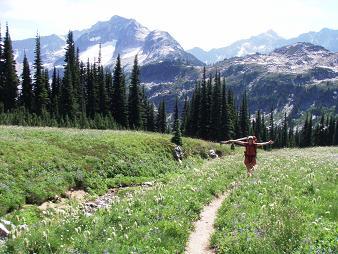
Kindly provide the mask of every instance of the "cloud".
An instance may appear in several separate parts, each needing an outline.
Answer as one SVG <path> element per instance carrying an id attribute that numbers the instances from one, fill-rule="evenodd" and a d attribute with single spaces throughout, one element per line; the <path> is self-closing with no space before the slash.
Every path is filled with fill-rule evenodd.
<path id="1" fill-rule="evenodd" d="M 69 30 L 82 29 L 87 28 L 98 21 L 107 20 L 114 15 L 119 15 L 135 19 L 151 29 L 158 29 L 168 31 L 186 48 L 197 46 L 208 48 L 224 46 L 236 40 L 260 33 L 272 29 L 284 36 L 289 37 L 311 30 L 318 30 L 324 27 L 336 28 L 338 23 L 338 1 L 328 0 L 286 0 L 282 1 L 272 0 L 211 0 L 207 1 L 201 0 L 190 1 L 174 0 L 169 1 L 153 0 L 138 1 L 134 0 L 98 0 L 94 1 L 86 0 L 60 0 L 56 1 L 46 0 L 0 0 L 1 22 L 9 21 L 12 38 L 33 37 L 37 30 L 43 35 L 54 33 L 64 34 Z"/>

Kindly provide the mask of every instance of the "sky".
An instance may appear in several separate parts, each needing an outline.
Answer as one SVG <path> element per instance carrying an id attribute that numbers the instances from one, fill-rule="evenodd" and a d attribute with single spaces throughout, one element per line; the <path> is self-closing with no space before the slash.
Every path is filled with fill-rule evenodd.
<path id="1" fill-rule="evenodd" d="M 338 0 L 196 0 L 69 0 L 0 0 L 0 19 L 3 29 L 5 22 L 9 23 L 10 33 L 13 40 L 35 37 L 38 30 L 41 35 L 58 34 L 65 34 L 70 30 L 79 30 L 87 28 L 99 21 L 109 20 L 113 15 L 119 15 L 128 18 L 132 18 L 152 30 L 156 29 L 169 32 L 186 50 L 195 47 L 200 47 L 206 50 L 226 46 L 235 41 L 259 34 L 271 29 L 287 39 L 309 31 L 318 31 L 324 27 L 338 29 Z"/>

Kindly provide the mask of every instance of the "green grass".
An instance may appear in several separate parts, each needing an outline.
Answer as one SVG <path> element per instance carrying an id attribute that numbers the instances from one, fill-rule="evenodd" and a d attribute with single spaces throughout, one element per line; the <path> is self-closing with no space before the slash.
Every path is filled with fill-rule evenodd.
<path id="1" fill-rule="evenodd" d="M 174 172 L 182 168 L 187 168 L 200 164 L 210 148 L 214 146 L 210 143 L 189 139 L 184 139 L 185 159 L 181 165 L 174 160 L 172 152 L 174 146 L 170 141 L 171 136 L 151 133 L 123 131 L 105 131 L 47 128 L 12 127 L 0 127 L 0 216 L 15 210 L 26 204 L 39 204 L 57 195 L 61 195 L 67 190 L 73 187 L 82 188 L 91 193 L 101 194 L 111 187 L 143 182 L 150 179 L 159 178 L 167 173 Z M 218 146 L 224 154 L 227 149 Z"/>
<path id="2" fill-rule="evenodd" d="M 337 179 L 338 160 L 337 156 L 338 152 L 337 148 L 284 149 L 268 153 L 260 153 L 259 160 L 259 168 L 254 177 L 244 180 L 239 188 L 235 190 L 223 204 L 219 212 L 216 225 L 216 232 L 212 239 L 212 243 L 219 253 L 337 253 L 337 221 L 338 217 L 337 196 L 338 187 Z"/>
<path id="3" fill-rule="evenodd" d="M 150 133 L 119 131 L 85 131 L 65 129 L 0 127 L 0 144 L 2 148 L 0 158 L 0 203 L 3 213 L 14 210 L 3 217 L 17 225 L 28 224 L 28 231 L 14 230 L 5 245 L 0 248 L 0 253 L 183 253 L 194 221 L 198 219 L 201 210 L 215 196 L 227 189 L 234 180 L 242 182 L 225 201 L 218 215 L 215 233 L 212 238 L 212 243 L 219 253 L 337 253 L 337 223 L 338 213 L 337 204 L 337 148 L 284 149 L 270 152 L 259 151 L 258 158 L 259 168 L 253 178 L 247 178 L 244 166 L 242 149 L 236 149 L 237 153 L 230 155 L 226 147 L 198 140 L 184 139 L 185 158 L 182 165 L 173 159 L 172 152 L 171 136 Z M 41 212 L 36 205 L 56 194 L 60 194 L 71 187 L 82 187 L 94 195 L 102 193 L 109 187 L 142 182 L 148 180 L 155 180 L 155 185 L 150 188 L 136 187 L 119 192 L 110 209 L 100 210 L 88 217 L 82 212 L 78 203 L 70 202 L 65 210 L 59 211 L 51 210 Z M 204 160 L 210 147 L 228 155 L 222 159 L 210 161 Z M 24 205 L 20 210 L 12 203 L 16 201 L 18 207 Z M 37 197 L 32 202 L 31 196 Z"/>
<path id="4" fill-rule="evenodd" d="M 240 160 L 215 160 L 200 167 L 192 169 L 185 169 L 166 176 L 151 189 L 144 189 L 140 188 L 122 193 L 114 202 L 111 209 L 99 211 L 92 216 L 86 217 L 77 207 L 73 207 L 61 214 L 49 212 L 41 222 L 31 226 L 29 230 L 8 241 L 3 252 L 18 253 L 182 253 L 191 230 L 193 221 L 197 220 L 200 212 L 204 205 L 210 201 L 214 196 L 228 188 L 231 182 L 235 181 L 241 175 L 246 175 Z"/>

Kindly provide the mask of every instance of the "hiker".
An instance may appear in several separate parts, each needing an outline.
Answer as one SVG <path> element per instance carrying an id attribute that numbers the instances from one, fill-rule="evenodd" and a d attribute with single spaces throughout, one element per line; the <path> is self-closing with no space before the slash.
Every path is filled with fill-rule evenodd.
<path id="1" fill-rule="evenodd" d="M 256 142 L 257 140 L 255 136 L 249 136 L 247 137 L 235 140 L 222 141 L 219 143 L 223 144 L 234 143 L 243 146 L 245 146 L 245 150 L 244 155 L 245 156 L 244 163 L 247 169 L 247 173 L 249 177 L 252 176 L 254 169 L 255 171 L 256 161 L 257 147 L 261 147 L 267 145 L 275 143 L 271 140 L 267 142 L 262 142 L 260 143 Z M 242 141 L 245 140 L 247 141 Z"/>

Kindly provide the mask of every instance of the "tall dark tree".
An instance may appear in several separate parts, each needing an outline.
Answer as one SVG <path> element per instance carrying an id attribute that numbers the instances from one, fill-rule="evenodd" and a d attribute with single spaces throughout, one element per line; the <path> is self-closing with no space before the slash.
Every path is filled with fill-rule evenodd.
<path id="1" fill-rule="evenodd" d="M 287 116 L 285 112 L 284 116 L 283 127 L 282 142 L 282 146 L 284 147 L 288 147 L 289 145 L 288 127 L 287 120 Z"/>
<path id="2" fill-rule="evenodd" d="M 336 145 L 334 146 L 338 145 L 338 120 L 337 118 L 335 125 L 335 131 L 333 145 Z"/>
<path id="3" fill-rule="evenodd" d="M 120 55 L 118 55 L 113 75 L 113 99 L 112 97 L 113 105 L 113 115 L 117 123 L 123 127 L 127 127 L 128 125 L 128 116 L 127 114 L 128 112 L 126 100 L 125 79 L 123 71 L 121 64 Z"/>
<path id="4" fill-rule="evenodd" d="M 155 129 L 155 122 L 154 107 L 153 103 L 148 103 L 148 105 L 146 113 L 147 119 L 147 123 L 146 130 L 149 131 L 153 131 L 151 132 L 155 131 L 156 127 Z"/>
<path id="5" fill-rule="evenodd" d="M 22 76 L 21 74 L 22 80 L 22 86 L 21 101 L 22 105 L 26 108 L 27 111 L 32 112 L 33 110 L 33 100 L 34 98 L 33 89 L 31 76 L 29 64 L 27 59 L 26 54 L 24 54 L 23 67 Z"/>
<path id="6" fill-rule="evenodd" d="M 172 142 L 176 144 L 177 145 L 182 145 L 181 129 L 180 126 L 179 112 L 178 105 L 178 98 L 176 98 L 175 108 L 174 113 L 174 118 L 173 133 Z"/>
<path id="7" fill-rule="evenodd" d="M 248 108 L 247 95 L 245 91 L 242 100 L 239 116 L 239 124 L 241 133 L 241 136 L 248 136 L 249 132 L 249 117 Z"/>
<path id="8" fill-rule="evenodd" d="M 186 96 L 184 101 L 184 105 L 182 114 L 181 119 L 181 132 L 185 135 L 187 135 L 187 132 L 190 120 L 190 110 L 188 97 Z"/>
<path id="9" fill-rule="evenodd" d="M 135 129 L 140 129 L 142 126 L 142 102 L 140 86 L 140 80 L 139 78 L 140 72 L 138 64 L 137 56 L 136 54 L 134 61 L 134 63 L 131 75 L 131 81 L 129 89 L 128 111 L 129 123 L 130 128 Z"/>
<path id="10" fill-rule="evenodd" d="M 202 138 L 207 139 L 209 134 L 208 130 L 209 128 L 210 115 L 209 114 L 210 108 L 209 101 L 208 86 L 206 78 L 206 70 L 204 66 L 203 73 L 203 77 L 201 87 L 201 96 L 200 107 L 199 132 L 199 136 Z"/>
<path id="11" fill-rule="evenodd" d="M 79 74 L 75 44 L 73 38 L 73 34 L 70 30 L 67 36 L 66 47 L 65 59 L 64 74 L 62 90 L 63 110 L 63 115 L 66 116 L 66 115 L 72 119 L 76 117 L 79 108 L 78 105 L 79 78 Z"/>
<path id="12" fill-rule="evenodd" d="M 3 55 L 3 46 L 1 30 L 1 22 L 0 24 L 0 112 L 1 114 L 4 110 L 4 89 L 3 85 L 4 79 L 4 73 L 3 66 L 4 62 Z"/>
<path id="13" fill-rule="evenodd" d="M 18 79 L 15 67 L 15 62 L 12 45 L 11 37 L 10 37 L 8 25 L 6 27 L 6 32 L 4 40 L 3 53 L 3 63 L 2 67 L 3 75 L 2 85 L 3 101 L 5 111 L 9 111 L 15 108 L 18 88 Z"/>
<path id="14" fill-rule="evenodd" d="M 220 74 L 216 72 L 215 78 L 214 87 L 212 91 L 211 110 L 210 131 L 211 133 L 210 138 L 213 140 L 220 140 L 222 136 L 222 106 L 222 91 Z"/>
<path id="15" fill-rule="evenodd" d="M 97 78 L 99 93 L 98 92 L 98 97 L 99 113 L 105 116 L 108 114 L 109 108 L 109 102 L 107 93 L 106 88 L 107 88 L 105 82 L 106 81 L 104 73 L 103 66 L 99 66 L 98 69 L 98 74 Z"/>
<path id="16" fill-rule="evenodd" d="M 34 84 L 33 82 L 34 96 L 35 99 L 34 104 L 35 112 L 39 114 L 42 114 L 42 112 L 47 110 L 48 98 L 48 92 L 45 85 L 44 78 L 44 73 L 42 65 L 41 54 L 40 37 L 38 34 L 36 37 L 35 53 L 34 68 L 35 69 L 34 76 Z"/>
<path id="17" fill-rule="evenodd" d="M 166 115 L 166 108 L 164 100 L 160 103 L 158 110 L 157 121 L 157 131 L 161 133 L 165 133 L 167 128 Z"/>
<path id="18" fill-rule="evenodd" d="M 59 117 L 60 101 L 60 95 L 61 97 L 60 90 L 60 85 L 61 85 L 59 73 L 54 66 L 51 86 L 51 102 L 52 106 L 51 108 L 51 112 L 54 117 Z"/>
<path id="19" fill-rule="evenodd" d="M 196 137 L 199 133 L 200 125 L 200 121 L 201 113 L 200 115 L 201 103 L 201 87 L 199 83 L 198 83 L 195 88 L 190 104 L 190 114 L 189 112 L 190 117 L 190 121 L 186 130 L 186 135 L 193 136 L 191 137 Z"/>
<path id="20" fill-rule="evenodd" d="M 261 115 L 260 110 L 259 109 L 256 114 L 256 119 L 254 129 L 253 127 L 254 134 L 259 141 L 263 140 L 262 139 L 261 134 L 262 134 L 262 130 Z"/>

